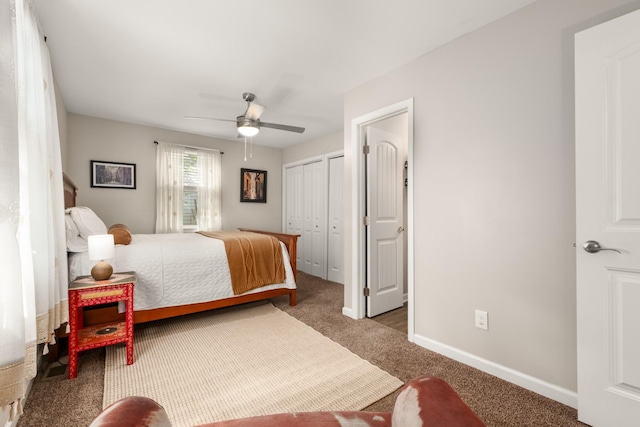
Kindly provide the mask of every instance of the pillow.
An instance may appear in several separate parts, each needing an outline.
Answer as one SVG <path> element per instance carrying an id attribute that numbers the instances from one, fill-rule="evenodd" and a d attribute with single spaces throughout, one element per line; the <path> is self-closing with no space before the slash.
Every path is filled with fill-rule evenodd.
<path id="1" fill-rule="evenodd" d="M 75 223 L 71 217 L 71 216 L 68 212 L 65 216 L 65 225 L 66 243 L 67 251 L 72 252 L 88 252 L 88 241 L 80 235 L 80 233 Z"/>
<path id="2" fill-rule="evenodd" d="M 115 224 L 108 228 L 108 233 L 113 235 L 115 244 L 119 244 L 126 245 L 130 244 L 131 240 L 131 233 L 127 226 L 123 224 Z"/>
<path id="3" fill-rule="evenodd" d="M 86 239 L 91 235 L 102 235 L 107 234 L 107 228 L 103 221 L 88 207 L 73 207 L 68 209 L 67 209 L 76 225 L 80 235 Z"/>

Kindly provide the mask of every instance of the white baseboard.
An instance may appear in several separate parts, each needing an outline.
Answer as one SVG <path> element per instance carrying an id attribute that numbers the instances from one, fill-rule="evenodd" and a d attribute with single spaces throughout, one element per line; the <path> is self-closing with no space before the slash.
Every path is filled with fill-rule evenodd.
<path id="1" fill-rule="evenodd" d="M 413 342 L 420 346 L 490 374 L 561 403 L 577 409 L 578 399 L 577 393 L 504 366 L 498 364 L 458 349 L 428 338 L 415 334 Z"/>
<path id="2" fill-rule="evenodd" d="M 349 317 L 353 319 L 356 319 L 353 314 L 353 310 L 352 309 L 347 307 L 343 307 L 342 312 L 343 315 Z"/>
<path id="3" fill-rule="evenodd" d="M 347 307 L 343 307 L 342 310 L 342 314 L 348 317 L 355 319 L 358 319 L 353 315 L 353 311 L 352 309 Z M 406 294 L 403 294 L 403 304 L 408 302 L 408 294 L 404 293 Z"/>

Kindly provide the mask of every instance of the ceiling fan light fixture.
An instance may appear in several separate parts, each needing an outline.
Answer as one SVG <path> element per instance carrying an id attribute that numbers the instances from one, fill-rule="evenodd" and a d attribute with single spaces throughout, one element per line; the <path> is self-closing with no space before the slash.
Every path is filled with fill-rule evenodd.
<path id="1" fill-rule="evenodd" d="M 238 132 L 242 135 L 246 137 L 252 137 L 258 134 L 259 132 L 259 127 L 254 127 L 251 123 L 247 123 L 237 127 Z"/>

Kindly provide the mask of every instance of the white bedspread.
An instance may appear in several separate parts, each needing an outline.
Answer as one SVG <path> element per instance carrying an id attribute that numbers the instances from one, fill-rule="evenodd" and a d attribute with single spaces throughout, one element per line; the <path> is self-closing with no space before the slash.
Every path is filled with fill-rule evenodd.
<path id="1" fill-rule="evenodd" d="M 134 310 L 142 310 L 203 302 L 234 297 L 224 244 L 221 240 L 205 237 L 199 234 L 186 233 L 184 234 L 135 234 L 130 245 L 116 245 L 116 258 L 107 261 L 113 266 L 115 272 L 135 271 L 139 277 L 134 290 Z M 82 275 L 88 275 L 95 262 L 89 260 L 87 252 L 69 254 L 69 279 Z M 285 283 L 264 286 L 247 293 L 280 288 L 296 289 L 296 286 L 285 245 L 281 243 L 286 275 Z"/>

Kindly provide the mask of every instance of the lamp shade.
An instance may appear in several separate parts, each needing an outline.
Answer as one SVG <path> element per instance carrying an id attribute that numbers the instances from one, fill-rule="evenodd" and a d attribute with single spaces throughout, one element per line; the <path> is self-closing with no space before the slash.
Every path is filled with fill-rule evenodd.
<path id="1" fill-rule="evenodd" d="M 115 255 L 114 236 L 110 234 L 105 235 L 92 235 L 88 237 L 88 252 L 90 260 L 101 260 L 113 258 Z"/>
<path id="2" fill-rule="evenodd" d="M 247 123 L 247 124 L 240 126 L 237 127 L 238 132 L 244 136 L 248 137 L 252 137 L 258 134 L 259 132 L 259 128 L 257 127 L 252 126 L 251 124 Z"/>

